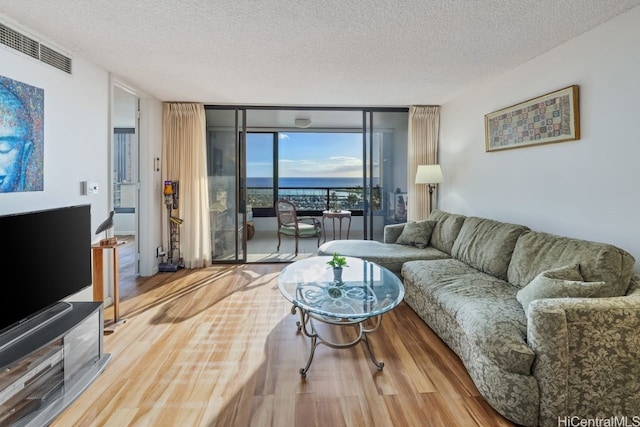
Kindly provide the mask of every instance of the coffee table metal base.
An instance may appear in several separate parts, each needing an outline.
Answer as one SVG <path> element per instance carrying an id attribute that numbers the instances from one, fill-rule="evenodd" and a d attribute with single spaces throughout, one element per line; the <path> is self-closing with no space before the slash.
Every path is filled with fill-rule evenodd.
<path id="1" fill-rule="evenodd" d="M 313 359 L 315 351 L 318 345 L 323 344 L 331 348 L 342 349 L 352 348 L 361 342 L 364 342 L 369 354 L 371 360 L 380 372 L 384 368 L 384 363 L 376 359 L 367 334 L 375 332 L 380 326 L 382 315 L 370 317 L 353 319 L 334 318 L 318 315 L 307 311 L 293 304 L 290 312 L 295 315 L 298 310 L 301 318 L 296 323 L 298 330 L 311 339 L 311 347 L 309 357 L 306 366 L 299 370 L 301 377 L 305 378 Z M 342 343 L 335 342 L 321 336 L 313 324 L 314 320 L 316 320 L 327 324 L 341 326 L 356 326 L 358 333 L 357 337 L 351 341 Z M 369 319 L 373 319 L 374 325 L 369 328 L 362 324 Z"/>

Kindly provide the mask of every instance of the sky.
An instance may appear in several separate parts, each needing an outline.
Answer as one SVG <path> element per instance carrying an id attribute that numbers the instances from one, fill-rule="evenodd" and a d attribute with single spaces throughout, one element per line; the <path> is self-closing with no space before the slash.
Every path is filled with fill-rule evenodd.
<path id="1" fill-rule="evenodd" d="M 297 132 L 283 132 L 279 134 L 279 176 L 284 177 L 362 177 L 362 133 L 319 133 Z M 260 134 L 252 133 L 247 135 L 247 177 L 269 177 L 273 175 L 273 169 L 272 134 Z"/>

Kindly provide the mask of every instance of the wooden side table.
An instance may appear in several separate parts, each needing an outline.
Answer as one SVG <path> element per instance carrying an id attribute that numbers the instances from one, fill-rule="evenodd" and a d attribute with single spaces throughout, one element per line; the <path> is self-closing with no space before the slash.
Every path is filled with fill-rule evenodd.
<path id="1" fill-rule="evenodd" d="M 119 282 L 118 247 L 126 242 L 117 242 L 114 244 L 104 245 L 96 244 L 92 245 L 93 271 L 93 301 L 104 302 L 104 250 L 113 250 L 113 291 L 112 295 L 113 299 L 114 321 L 113 325 L 104 328 L 105 333 L 110 332 L 114 332 L 116 328 L 126 322 L 126 319 L 120 319 L 119 310 Z"/>
<path id="2" fill-rule="evenodd" d="M 325 210 L 323 213 L 322 224 L 324 236 L 324 242 L 326 242 L 326 237 L 325 218 L 329 218 L 332 220 L 333 230 L 333 239 L 335 240 L 336 235 L 335 231 L 335 219 L 339 219 L 339 239 L 341 239 L 342 231 L 342 220 L 346 218 L 349 220 L 347 231 L 347 240 L 349 239 L 349 235 L 351 223 L 351 211 L 346 210 L 334 211 L 329 210 Z"/>

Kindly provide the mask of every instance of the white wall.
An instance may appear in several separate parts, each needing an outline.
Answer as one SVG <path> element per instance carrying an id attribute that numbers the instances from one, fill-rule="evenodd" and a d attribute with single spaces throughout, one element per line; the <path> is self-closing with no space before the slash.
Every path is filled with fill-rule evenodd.
<path id="1" fill-rule="evenodd" d="M 640 210 L 640 134 L 637 129 L 640 122 L 640 7 L 616 18 L 453 100 L 441 107 L 440 159 L 445 181 L 440 186 L 438 207 L 447 211 L 527 225 L 534 230 L 614 244 L 630 252 L 637 259 L 635 270 L 640 272 L 640 228 L 638 221 Z M 500 109 L 573 84 L 579 85 L 581 140 L 486 153 L 484 139 L 484 115 Z"/>
<path id="2" fill-rule="evenodd" d="M 0 47 L 0 75 L 44 89 L 44 191 L 0 194 L 0 215 L 81 204 L 91 204 L 92 231 L 106 218 L 112 206 L 111 197 L 111 176 L 109 172 L 111 135 L 110 127 L 112 80 L 108 71 L 57 46 L 53 41 L 43 40 L 72 58 L 74 72 L 70 75 L 5 47 Z M 153 169 L 154 157 L 160 157 L 162 134 L 162 109 L 161 102 L 140 92 L 141 106 L 140 135 L 141 142 L 140 167 L 141 191 L 140 210 L 149 216 L 140 220 L 140 275 L 147 276 L 155 274 L 159 260 L 155 256 L 155 248 L 161 244 L 160 211 L 162 200 L 160 172 Z M 97 195 L 87 196 L 81 194 L 81 181 L 96 181 L 101 189 Z M 92 289 L 88 288 L 69 299 L 76 300 L 92 300 Z M 3 20 L 24 32 L 29 32 L 1 14 Z M 108 271 L 105 284 L 112 282 Z M 94 242 L 105 236 L 91 236 Z M 105 257 L 106 264 L 111 262 L 108 253 Z M 110 286 L 104 286 L 108 289 L 107 302 L 110 294 Z"/>
<path id="3" fill-rule="evenodd" d="M 0 193 L 0 214 L 18 212 L 87 203 L 92 204 L 92 225 L 98 226 L 108 215 L 106 194 L 108 189 L 107 168 L 109 132 L 107 123 L 109 85 L 107 72 L 79 58 L 73 58 L 74 75 L 70 76 L 58 70 L 24 57 L 7 49 L 0 49 L 1 75 L 44 89 L 44 192 Z M 81 181 L 97 181 L 101 192 L 95 196 L 85 196 L 81 194 Z"/>
<path id="4" fill-rule="evenodd" d="M 91 204 L 92 226 L 93 231 L 108 215 L 108 166 L 109 140 L 108 113 L 109 99 L 109 79 L 106 71 L 80 58 L 73 57 L 73 75 L 70 75 L 6 48 L 0 48 L 1 75 L 44 89 L 44 191 L 0 194 L 0 214 L 15 213 L 81 204 Z M 81 194 L 81 181 L 96 181 L 100 189 L 98 195 L 87 196 Z M 93 299 L 90 287 L 78 295 L 79 299 Z M 96 242 L 100 236 L 93 236 Z"/>
<path id="5" fill-rule="evenodd" d="M 138 229 L 139 235 L 140 265 L 140 276 L 151 276 L 158 272 L 158 263 L 163 260 L 156 257 L 156 248 L 162 245 L 162 224 L 161 213 L 164 208 L 163 199 L 161 171 L 155 169 L 156 159 L 161 159 L 162 133 L 162 103 L 158 100 L 143 93 L 139 92 L 141 114 L 139 127 L 140 137 L 139 169 L 140 179 L 139 220 Z"/>

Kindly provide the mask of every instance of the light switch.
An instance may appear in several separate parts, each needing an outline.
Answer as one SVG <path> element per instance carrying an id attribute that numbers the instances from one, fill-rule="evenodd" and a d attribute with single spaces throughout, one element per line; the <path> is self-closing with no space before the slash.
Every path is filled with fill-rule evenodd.
<path id="1" fill-rule="evenodd" d="M 86 182 L 82 182 L 82 191 L 83 195 L 89 195 L 98 194 L 99 189 L 98 184 L 97 182 L 89 181 L 84 181 Z"/>

